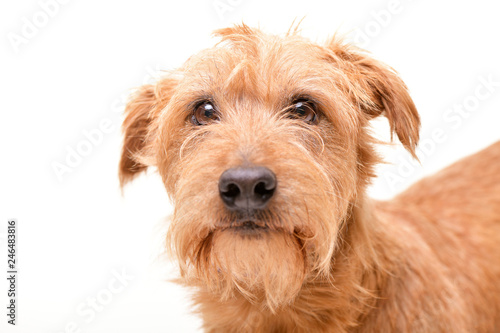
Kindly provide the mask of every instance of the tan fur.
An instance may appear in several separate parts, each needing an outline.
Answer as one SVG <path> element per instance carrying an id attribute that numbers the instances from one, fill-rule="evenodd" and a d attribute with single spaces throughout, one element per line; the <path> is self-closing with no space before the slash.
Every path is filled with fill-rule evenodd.
<path id="1" fill-rule="evenodd" d="M 390 202 L 375 202 L 363 194 L 374 177 L 373 167 L 380 160 L 374 150 L 375 140 L 369 133 L 369 120 L 380 115 L 386 116 L 394 133 L 413 156 L 419 137 L 419 116 L 403 82 L 393 70 L 365 53 L 334 38 L 325 46 L 316 45 L 292 32 L 283 37 L 267 35 L 256 29 L 242 25 L 217 31 L 222 40 L 219 44 L 192 57 L 179 69 L 156 84 L 142 87 L 129 102 L 123 127 L 125 135 L 120 171 L 122 185 L 150 166 L 156 166 L 175 207 L 167 241 L 179 263 L 183 284 L 196 290 L 194 299 L 208 332 L 496 332 L 500 326 L 500 142 L 418 183 Z M 273 171 L 278 181 L 276 192 L 258 219 L 270 229 L 257 236 L 244 237 L 227 228 L 234 217 L 224 206 L 218 192 L 218 179 L 226 169 L 243 165 L 265 166 Z M 311 124 L 286 116 L 291 102 L 299 96 L 314 100 L 320 109 L 318 124 Z M 196 126 L 189 121 L 199 100 L 211 100 L 220 112 L 220 121 L 204 126 Z"/>

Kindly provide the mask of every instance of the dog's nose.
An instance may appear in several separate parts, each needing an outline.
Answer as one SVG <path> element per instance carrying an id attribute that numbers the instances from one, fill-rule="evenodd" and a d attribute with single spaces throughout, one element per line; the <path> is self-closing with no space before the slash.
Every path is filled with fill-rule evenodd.
<path id="1" fill-rule="evenodd" d="M 276 176 L 272 171 L 265 167 L 259 166 L 254 167 L 241 167 L 231 168 L 223 172 L 219 180 L 219 193 L 226 207 L 235 211 L 246 211 L 254 209 L 264 209 L 269 200 L 273 195 L 277 184 Z"/>

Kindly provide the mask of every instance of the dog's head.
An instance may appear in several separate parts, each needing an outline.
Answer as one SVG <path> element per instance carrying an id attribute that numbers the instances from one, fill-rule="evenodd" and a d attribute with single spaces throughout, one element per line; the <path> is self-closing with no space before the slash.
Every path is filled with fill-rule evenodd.
<path id="1" fill-rule="evenodd" d="M 123 127 L 125 136 L 119 176 L 123 185 L 149 166 L 156 166 L 175 207 L 168 238 L 180 264 L 181 271 L 187 283 L 203 286 L 224 298 L 240 294 L 254 302 L 261 302 L 273 309 L 293 300 L 305 282 L 329 273 L 333 257 L 353 209 L 373 175 L 373 167 L 378 160 L 368 128 L 369 120 L 380 115 L 387 116 L 392 130 L 413 156 L 418 138 L 419 116 L 404 84 L 394 71 L 361 51 L 333 39 L 325 46 L 316 45 L 290 32 L 285 37 L 271 36 L 243 25 L 217 31 L 222 40 L 219 44 L 192 57 L 178 70 L 155 84 L 141 87 L 129 102 Z"/>

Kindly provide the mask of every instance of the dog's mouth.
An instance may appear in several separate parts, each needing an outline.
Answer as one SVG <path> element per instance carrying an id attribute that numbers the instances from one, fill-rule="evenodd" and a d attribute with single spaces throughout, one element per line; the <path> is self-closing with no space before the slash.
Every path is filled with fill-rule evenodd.
<path id="1" fill-rule="evenodd" d="M 266 230 L 269 228 L 264 224 L 259 224 L 254 221 L 244 221 L 232 226 L 231 228 L 237 230 Z"/>
<path id="2" fill-rule="evenodd" d="M 227 229 L 232 231 L 241 235 L 248 235 L 248 236 L 261 234 L 261 233 L 269 230 L 269 227 L 263 222 L 256 220 L 239 220 L 241 221 L 236 221 L 232 223 Z"/>
<path id="3" fill-rule="evenodd" d="M 237 213 L 233 212 L 224 216 L 216 225 L 216 229 L 237 234 L 241 236 L 259 236 L 271 231 L 277 231 L 278 228 L 272 223 L 264 212 L 260 211 L 251 210 L 241 213 Z"/>

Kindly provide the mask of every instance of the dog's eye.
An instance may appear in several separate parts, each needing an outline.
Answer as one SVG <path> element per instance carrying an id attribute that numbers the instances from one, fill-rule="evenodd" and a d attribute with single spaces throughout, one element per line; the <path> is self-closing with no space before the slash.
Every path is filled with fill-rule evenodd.
<path id="1" fill-rule="evenodd" d="M 220 120 L 217 112 L 212 103 L 208 101 L 204 101 L 196 106 L 193 114 L 192 119 L 193 124 L 198 125 L 206 125 L 213 122 Z"/>
<path id="2" fill-rule="evenodd" d="M 317 116 L 316 107 L 314 103 L 308 100 L 304 99 L 300 99 L 295 101 L 294 101 L 290 108 L 289 117 L 293 119 L 300 119 L 310 123 L 317 123 Z"/>

